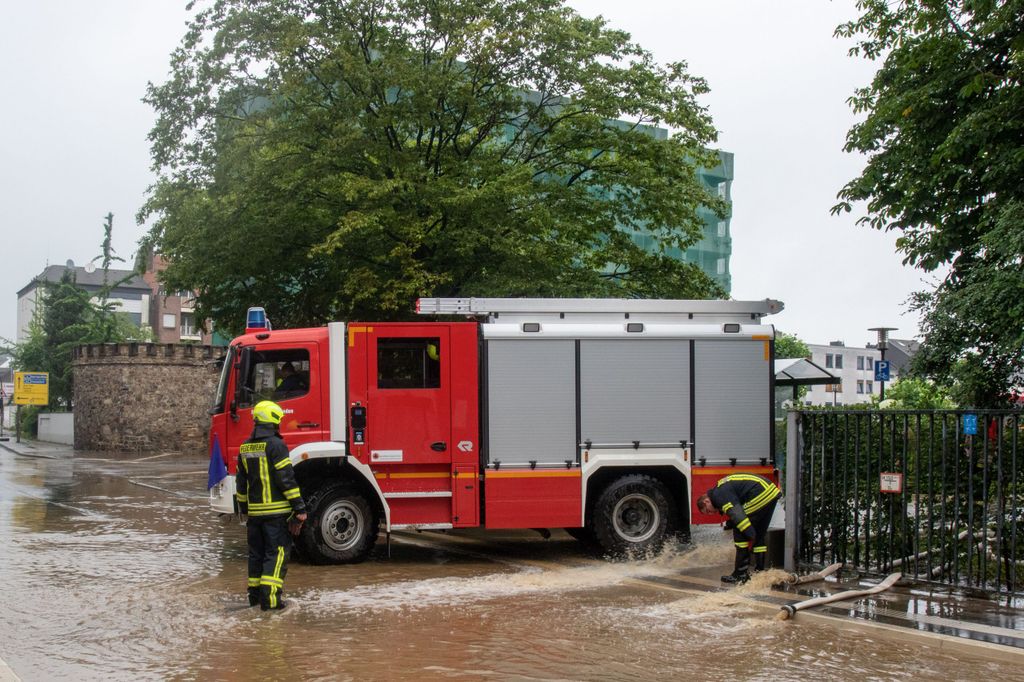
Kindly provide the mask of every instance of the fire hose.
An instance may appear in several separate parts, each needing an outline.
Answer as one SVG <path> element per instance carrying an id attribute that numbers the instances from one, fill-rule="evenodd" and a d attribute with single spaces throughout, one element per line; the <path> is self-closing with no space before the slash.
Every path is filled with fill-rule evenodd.
<path id="1" fill-rule="evenodd" d="M 822 580 L 839 570 L 844 565 L 841 563 L 833 563 L 820 571 L 801 576 L 795 573 L 788 574 L 786 579 L 781 582 L 791 585 L 797 585 Z"/>
<path id="2" fill-rule="evenodd" d="M 824 597 L 815 598 L 791 604 L 783 605 L 782 610 L 778 616 L 781 621 L 792 618 L 797 611 L 838 601 L 854 599 L 879 593 L 889 589 L 903 576 L 898 572 L 890 575 L 874 587 L 862 590 L 853 590 L 840 592 Z"/>

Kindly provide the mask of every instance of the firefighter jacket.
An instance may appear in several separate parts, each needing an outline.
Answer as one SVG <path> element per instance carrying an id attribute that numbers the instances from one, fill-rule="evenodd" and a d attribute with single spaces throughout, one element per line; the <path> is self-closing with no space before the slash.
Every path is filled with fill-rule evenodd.
<path id="1" fill-rule="evenodd" d="M 713 505 L 729 518 L 735 532 L 748 540 L 755 540 L 756 532 L 749 517 L 755 515 L 779 496 L 781 491 L 774 483 L 760 476 L 752 474 L 733 474 L 723 478 L 707 493 Z"/>
<path id="2" fill-rule="evenodd" d="M 271 517 L 305 512 L 305 506 L 291 464 L 287 447 L 277 431 L 276 425 L 257 423 L 249 440 L 241 445 L 236 470 L 236 499 L 240 513 L 255 517 Z"/>

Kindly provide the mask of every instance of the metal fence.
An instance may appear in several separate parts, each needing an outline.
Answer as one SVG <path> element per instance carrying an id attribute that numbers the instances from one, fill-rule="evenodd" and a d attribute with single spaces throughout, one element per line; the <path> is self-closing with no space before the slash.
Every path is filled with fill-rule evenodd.
<path id="1" fill-rule="evenodd" d="M 787 424 L 787 509 L 792 557 L 799 563 L 817 565 L 839 562 L 868 574 L 884 574 L 896 571 L 918 581 L 1014 596 L 1024 594 L 1024 480 L 1024 443 L 1020 411 L 902 411 L 830 410 L 790 412 Z"/>

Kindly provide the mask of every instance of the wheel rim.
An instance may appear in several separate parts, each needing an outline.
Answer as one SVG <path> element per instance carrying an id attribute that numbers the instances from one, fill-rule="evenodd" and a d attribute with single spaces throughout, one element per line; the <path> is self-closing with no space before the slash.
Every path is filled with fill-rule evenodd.
<path id="1" fill-rule="evenodd" d="M 362 511 L 349 500 L 339 500 L 331 504 L 324 512 L 321 525 L 321 534 L 326 545 L 336 551 L 344 551 L 350 549 L 359 542 L 365 522 Z"/>
<path id="2" fill-rule="evenodd" d="M 635 493 L 623 497 L 615 506 L 612 519 L 615 531 L 620 537 L 629 542 L 638 543 L 651 539 L 656 533 L 660 525 L 660 513 L 656 504 L 652 498 L 643 494 Z"/>

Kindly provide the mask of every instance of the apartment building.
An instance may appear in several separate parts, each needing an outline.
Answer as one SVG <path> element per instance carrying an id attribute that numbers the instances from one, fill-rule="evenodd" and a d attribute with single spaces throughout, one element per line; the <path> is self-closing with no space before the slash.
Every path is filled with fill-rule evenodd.
<path id="1" fill-rule="evenodd" d="M 879 396 L 881 387 L 875 379 L 875 363 L 881 359 L 881 353 L 872 343 L 863 348 L 846 346 L 842 341 L 833 341 L 826 345 L 807 344 L 811 352 L 811 360 L 841 378 L 841 383 L 810 386 L 803 398 L 804 405 L 833 405 L 837 406 L 869 403 L 872 396 Z M 898 378 L 896 368 L 891 366 L 890 384 Z"/>

